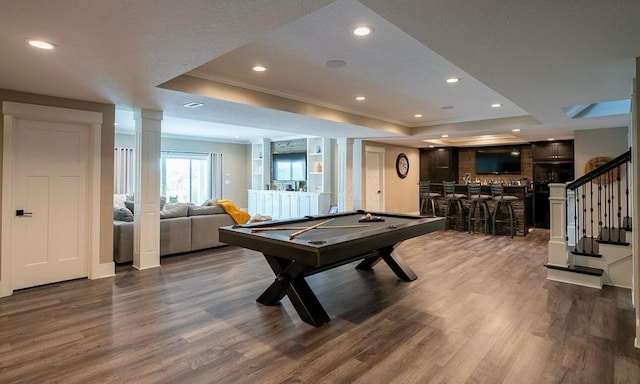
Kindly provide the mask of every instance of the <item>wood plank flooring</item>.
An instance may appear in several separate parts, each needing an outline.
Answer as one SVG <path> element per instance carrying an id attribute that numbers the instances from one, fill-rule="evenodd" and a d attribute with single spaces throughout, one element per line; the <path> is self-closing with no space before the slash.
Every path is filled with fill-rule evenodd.
<path id="1" fill-rule="evenodd" d="M 115 278 L 92 281 L 84 279 L 23 290 L 0 300 L 0 383 L 437 383 L 640 383 L 640 350 L 634 349 L 634 314 L 629 290 L 605 287 L 602 291 L 547 281 L 545 267 L 548 231 L 536 230 L 525 237 L 488 236 L 450 231 L 433 233 L 404 242 L 398 250 L 419 276 L 413 283 L 400 282 L 382 262 L 372 272 L 355 270 L 355 263 L 309 277 L 309 282 L 332 319 L 329 324 L 317 329 L 301 321 L 286 297 L 281 306 L 265 307 L 254 301 L 274 278 L 263 257 L 254 251 L 228 247 L 162 259 L 162 268 L 140 271 L 121 265 Z"/>

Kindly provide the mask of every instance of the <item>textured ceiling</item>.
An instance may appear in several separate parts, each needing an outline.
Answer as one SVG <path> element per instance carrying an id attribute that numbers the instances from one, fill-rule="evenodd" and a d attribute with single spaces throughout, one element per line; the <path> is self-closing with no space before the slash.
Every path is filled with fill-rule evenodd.
<path id="1" fill-rule="evenodd" d="M 571 120 L 562 108 L 630 97 L 635 57 L 640 56 L 640 2 L 633 0 L 606 2 L 595 0 L 568 0 L 557 2 L 515 0 L 508 2 L 481 0 L 470 2 L 407 0 L 400 3 L 386 0 L 297 1 L 259 2 L 249 0 L 164 2 L 144 0 L 89 2 L 81 0 L 33 0 L 6 2 L 0 15 L 0 88 L 84 100 L 116 104 L 121 118 L 118 130 L 131 129 L 130 110 L 140 108 L 162 110 L 166 118 L 162 129 L 169 134 L 244 142 L 259 137 L 282 137 L 296 135 L 367 138 L 419 147 L 445 133 L 466 145 L 473 145 L 474 137 L 485 135 L 512 135 L 516 141 L 571 137 L 574 130 L 627 126 L 628 115 Z M 59 49 L 47 52 L 33 50 L 24 43 L 29 37 L 53 41 Z M 352 26 L 363 22 L 376 28 L 371 37 L 357 39 L 349 33 Z M 348 62 L 341 69 L 327 69 L 322 63 L 335 58 Z M 249 68 L 260 61 L 270 69 L 258 76 Z M 452 87 L 443 82 L 447 76 L 459 76 L 463 80 Z M 182 105 L 193 100 L 205 104 L 202 108 L 186 109 Z M 356 103 L 353 96 L 366 93 L 367 101 Z M 504 105 L 499 110 L 487 107 L 496 101 Z"/>

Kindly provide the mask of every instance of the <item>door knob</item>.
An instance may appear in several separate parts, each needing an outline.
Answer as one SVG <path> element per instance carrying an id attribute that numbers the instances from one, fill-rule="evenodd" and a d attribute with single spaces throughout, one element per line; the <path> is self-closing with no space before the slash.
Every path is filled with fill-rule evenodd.
<path id="1" fill-rule="evenodd" d="M 16 216 L 25 216 L 30 217 L 32 216 L 32 212 L 25 212 L 24 210 L 20 209 L 18 210 L 16 210 Z"/>

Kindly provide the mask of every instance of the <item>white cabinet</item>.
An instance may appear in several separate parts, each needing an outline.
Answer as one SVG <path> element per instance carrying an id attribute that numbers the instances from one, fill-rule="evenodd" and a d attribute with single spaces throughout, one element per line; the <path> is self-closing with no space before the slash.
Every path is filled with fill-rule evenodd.
<path id="1" fill-rule="evenodd" d="M 284 191 L 248 190 L 248 211 L 252 216 L 257 214 L 270 216 L 274 219 L 282 219 L 300 217 L 311 215 L 319 215 L 327 213 L 330 202 L 330 193 L 324 193 Z"/>
<path id="2" fill-rule="evenodd" d="M 262 200 L 263 212 L 255 212 L 258 213 L 274 217 L 279 216 L 280 208 L 278 192 L 276 191 L 262 191 Z"/>
<path id="3" fill-rule="evenodd" d="M 298 201 L 299 197 L 299 193 L 295 192 L 279 192 L 280 204 L 280 209 L 279 218 L 299 217 L 299 203 Z"/>
<path id="4" fill-rule="evenodd" d="M 309 193 L 305 193 L 300 195 L 298 200 L 299 206 L 299 216 L 303 217 L 304 216 L 313 215 L 312 211 L 314 211 L 311 207 L 318 207 L 317 200 L 317 194 Z"/>

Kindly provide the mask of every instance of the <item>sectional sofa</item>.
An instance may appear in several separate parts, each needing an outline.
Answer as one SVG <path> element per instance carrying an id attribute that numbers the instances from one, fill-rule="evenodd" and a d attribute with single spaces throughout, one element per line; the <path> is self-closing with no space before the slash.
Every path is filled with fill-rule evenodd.
<path id="1" fill-rule="evenodd" d="M 168 206 L 160 212 L 160 256 L 164 256 L 226 245 L 219 242 L 218 227 L 236 224 L 233 218 L 227 214 L 221 206 L 198 206 L 182 203 L 176 205 Z M 129 219 L 121 207 L 114 207 L 114 262 L 119 263 L 131 262 L 133 258 L 134 225 L 133 221 L 125 221 L 117 219 Z M 125 215 L 118 215 L 123 211 Z"/>

